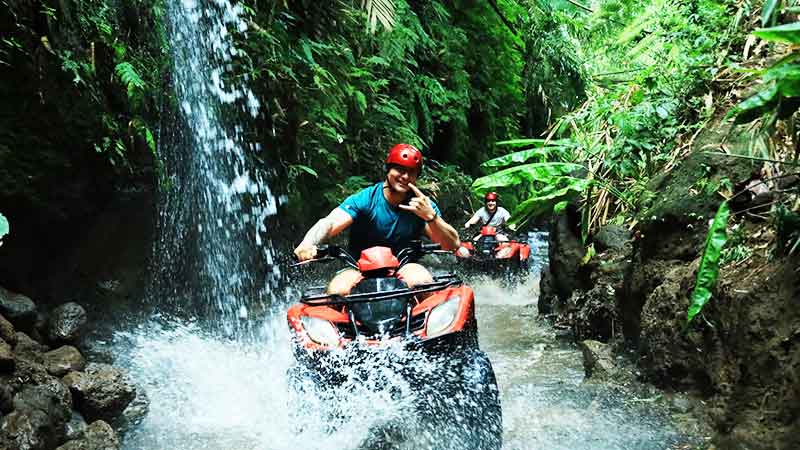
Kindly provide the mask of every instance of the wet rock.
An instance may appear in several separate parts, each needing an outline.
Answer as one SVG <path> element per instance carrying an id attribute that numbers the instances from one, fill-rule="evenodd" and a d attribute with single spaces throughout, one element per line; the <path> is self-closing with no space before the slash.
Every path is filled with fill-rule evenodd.
<path id="1" fill-rule="evenodd" d="M 63 392 L 54 392 L 60 384 L 56 379 L 50 385 L 28 386 L 15 395 L 13 402 L 15 410 L 4 418 L 3 424 L 0 426 L 7 435 L 22 448 L 41 449 L 49 449 L 63 442 L 65 434 L 65 425 L 69 419 L 71 413 L 69 407 L 65 403 Z M 5 418 L 9 418 L 6 422 Z"/>
<path id="2" fill-rule="evenodd" d="M 585 340 L 578 343 L 578 347 L 582 350 L 583 356 L 585 373 L 587 378 L 596 379 L 608 379 L 613 377 L 617 373 L 617 368 L 611 347 L 607 344 L 592 340 Z"/>
<path id="3" fill-rule="evenodd" d="M 16 354 L 18 358 L 21 358 L 41 364 L 43 363 L 43 354 L 49 350 L 49 347 L 34 340 L 26 334 L 21 332 L 17 332 L 16 335 L 17 344 L 14 348 Z"/>
<path id="4" fill-rule="evenodd" d="M 16 410 L 3 417 L 0 423 L 0 448 L 6 449 L 45 450 L 52 447 L 50 440 L 52 429 L 52 423 L 47 414 L 40 410 L 21 411 Z"/>
<path id="5" fill-rule="evenodd" d="M 0 313 L 18 329 L 29 331 L 33 328 L 36 318 L 36 305 L 31 299 L 21 294 L 11 292 L 0 286 Z"/>
<path id="6" fill-rule="evenodd" d="M 16 344 L 16 339 L 14 326 L 4 317 L 0 314 L 0 338 L 9 344 L 13 346 Z"/>
<path id="7" fill-rule="evenodd" d="M 69 441 L 77 439 L 83 436 L 84 433 L 87 428 L 87 424 L 85 420 L 81 414 L 77 411 L 73 410 L 71 418 L 65 426 L 65 439 Z"/>
<path id="8" fill-rule="evenodd" d="M 100 363 L 113 364 L 115 359 L 114 350 L 111 345 L 104 341 L 95 340 L 91 340 L 81 347 L 81 349 L 86 359 L 95 362 Z"/>
<path id="9" fill-rule="evenodd" d="M 569 214 L 557 216 L 554 222 L 549 238 L 549 256 L 552 291 L 559 299 L 563 301 L 569 298 L 574 290 L 588 289 L 588 279 L 580 269 L 580 263 L 586 252 L 577 231 L 576 219 Z"/>
<path id="10" fill-rule="evenodd" d="M 149 411 L 150 402 L 144 390 L 137 387 L 136 392 L 136 396 L 132 402 L 127 406 L 120 417 L 114 422 L 115 428 L 121 432 L 124 432 L 132 428 L 141 423 Z"/>
<path id="11" fill-rule="evenodd" d="M 84 370 L 86 366 L 86 362 L 78 349 L 72 346 L 66 345 L 54 350 L 44 353 L 44 363 L 49 373 L 56 376 L 62 376 L 71 371 L 80 371 Z"/>
<path id="12" fill-rule="evenodd" d="M 7 414 L 14 409 L 13 402 L 14 392 L 13 387 L 4 380 L 0 379 L 0 413 Z"/>
<path id="13" fill-rule="evenodd" d="M 674 394 L 670 399 L 671 408 L 676 412 L 682 414 L 687 413 L 692 410 L 692 404 L 690 400 L 686 395 L 682 394 Z"/>
<path id="14" fill-rule="evenodd" d="M 120 446 L 120 442 L 116 434 L 109 424 L 101 420 L 98 420 L 89 425 L 84 431 L 81 437 L 75 440 L 72 440 L 57 448 L 56 450 L 118 450 Z"/>
<path id="15" fill-rule="evenodd" d="M 599 284 L 588 291 L 575 291 L 568 301 L 566 319 L 570 325 L 575 338 L 579 340 L 592 339 L 607 342 L 618 334 L 619 320 L 617 316 L 615 288 L 606 284 Z"/>
<path id="16" fill-rule="evenodd" d="M 4 341 L 0 340 L 0 373 L 5 373 L 13 371 L 15 367 L 16 359 L 13 351 L 10 345 Z"/>
<path id="17" fill-rule="evenodd" d="M 541 271 L 539 283 L 539 289 L 540 293 L 537 304 L 538 311 L 540 315 L 548 315 L 554 312 L 554 305 L 556 298 L 553 291 L 552 282 L 552 276 L 550 273 L 549 268 L 545 267 Z"/>
<path id="18" fill-rule="evenodd" d="M 62 305 L 52 311 L 48 323 L 48 338 L 53 342 L 75 342 L 80 336 L 83 328 L 87 322 L 87 315 L 85 309 L 75 302 L 70 302 Z"/>
<path id="19" fill-rule="evenodd" d="M 603 252 L 610 249 L 615 250 L 623 250 L 628 244 L 629 246 L 632 237 L 630 231 L 624 226 L 613 224 L 607 224 L 600 228 L 598 232 L 594 235 L 593 240 L 596 252 Z"/>
<path id="20" fill-rule="evenodd" d="M 74 397 L 76 409 L 84 415 L 89 421 L 99 419 L 111 421 L 120 416 L 129 403 L 135 398 L 136 394 L 135 388 L 123 371 L 106 364 L 89 363 L 85 372 L 70 372 L 63 379 L 64 383 L 68 386 Z"/>

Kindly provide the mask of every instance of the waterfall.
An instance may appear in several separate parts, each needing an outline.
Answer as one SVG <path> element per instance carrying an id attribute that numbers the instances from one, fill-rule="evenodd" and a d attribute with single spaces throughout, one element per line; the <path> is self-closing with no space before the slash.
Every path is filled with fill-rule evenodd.
<path id="1" fill-rule="evenodd" d="M 259 113 L 259 103 L 248 85 L 249 75 L 235 72 L 244 55 L 234 44 L 234 37 L 247 31 L 243 8 L 226 0 L 171 0 L 166 9 L 173 63 L 172 78 L 175 91 L 174 117 L 169 121 L 161 147 L 163 168 L 159 225 L 160 233 L 154 257 L 158 281 L 157 295 L 170 298 L 213 322 L 227 335 L 237 335 L 255 307 L 264 307 L 268 303 L 273 281 L 281 276 L 264 226 L 265 218 L 276 213 L 277 203 L 265 179 L 264 170 L 253 165 L 253 156 L 264 151 L 258 143 L 248 141 L 248 129 Z"/>

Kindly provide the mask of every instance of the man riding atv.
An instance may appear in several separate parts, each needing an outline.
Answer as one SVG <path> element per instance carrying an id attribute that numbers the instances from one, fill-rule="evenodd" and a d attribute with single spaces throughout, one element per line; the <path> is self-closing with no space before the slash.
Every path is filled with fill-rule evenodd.
<path id="1" fill-rule="evenodd" d="M 397 144 L 389 150 L 386 160 L 386 179 L 350 196 L 340 205 L 312 226 L 294 252 L 300 262 L 312 259 L 317 255 L 317 245 L 351 227 L 348 250 L 351 255 L 360 255 L 362 250 L 376 246 L 389 247 L 395 252 L 408 246 L 411 241 L 419 238 L 423 233 L 446 250 L 454 250 L 461 246 L 457 231 L 442 218 L 438 206 L 415 186 L 423 166 L 423 155 L 417 148 L 408 144 Z M 397 275 L 411 287 L 433 281 L 431 273 L 420 264 L 410 263 L 400 269 Z M 347 295 L 360 276 L 358 270 L 348 269 L 338 273 L 328 285 L 328 293 Z"/>
<path id="2" fill-rule="evenodd" d="M 465 230 L 476 224 L 483 226 L 490 226 L 497 229 L 504 225 L 511 215 L 506 209 L 498 205 L 498 194 L 495 192 L 489 192 L 484 196 L 485 200 L 485 206 L 479 209 L 464 225 Z M 507 241 L 508 237 L 501 233 L 497 233 L 496 238 L 499 241 Z M 479 239 L 481 235 L 479 234 L 472 239 L 475 240 Z"/>

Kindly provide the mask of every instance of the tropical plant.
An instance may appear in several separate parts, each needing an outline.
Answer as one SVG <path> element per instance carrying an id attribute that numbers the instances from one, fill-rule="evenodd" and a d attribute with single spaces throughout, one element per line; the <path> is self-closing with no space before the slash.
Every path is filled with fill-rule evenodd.
<path id="1" fill-rule="evenodd" d="M 588 173 L 585 166 L 570 162 L 545 162 L 550 159 L 559 159 L 575 144 L 568 140 L 549 142 L 539 139 L 519 139 L 499 142 L 498 145 L 516 147 L 533 146 L 528 148 L 483 162 L 482 167 L 488 170 L 494 169 L 498 171 L 475 180 L 471 188 L 476 194 L 481 195 L 491 190 L 505 192 L 504 198 L 512 199 L 508 204 L 514 207 L 509 224 L 519 227 L 544 214 L 560 212 L 566 204 L 585 191 L 595 181 L 586 177 Z"/>
<path id="2" fill-rule="evenodd" d="M 567 197 L 586 196 L 581 203 L 587 231 L 617 217 L 630 218 L 647 205 L 652 197 L 646 187 L 649 179 L 671 168 L 680 152 L 685 151 L 679 136 L 694 133 L 703 123 L 697 123 L 696 106 L 708 91 L 720 59 L 719 48 L 744 38 L 734 23 L 747 6 L 732 2 L 651 0 L 644 3 L 627 0 L 600 1 L 595 10 L 578 2 L 552 2 L 551 10 L 565 12 L 552 15 L 559 26 L 533 27 L 527 44 L 534 47 L 549 42 L 550 49 L 540 50 L 538 59 L 580 75 L 585 99 L 580 107 L 553 119 L 542 149 L 534 148 L 515 153 L 485 167 L 494 171 L 496 163 L 524 164 L 523 172 L 537 166 L 529 166 L 528 157 L 535 158 L 538 163 L 570 163 L 582 166 L 587 182 L 552 177 L 548 191 L 522 186 L 521 204 L 530 197 L 530 213 L 551 212 L 551 208 L 540 208 L 542 201 L 553 195 L 552 204 L 562 208 Z M 480 189 L 502 188 L 513 170 L 488 175 L 473 187 Z M 519 209 L 514 219 L 524 223 L 526 209 Z M 551 105 L 575 99 L 568 97 L 548 99 Z M 541 38 L 543 30 L 551 30 L 547 41 Z M 541 2 L 530 0 L 529 4 L 541 9 Z M 552 53 L 552 48 L 570 55 Z"/>
<path id="3" fill-rule="evenodd" d="M 722 202 L 715 215 L 708 232 L 704 249 L 697 275 L 695 286 L 690 297 L 690 305 L 687 314 L 687 325 L 697 315 L 712 297 L 712 291 L 716 283 L 719 271 L 721 253 L 727 240 L 726 228 L 730 214 L 730 209 L 727 202 Z"/>

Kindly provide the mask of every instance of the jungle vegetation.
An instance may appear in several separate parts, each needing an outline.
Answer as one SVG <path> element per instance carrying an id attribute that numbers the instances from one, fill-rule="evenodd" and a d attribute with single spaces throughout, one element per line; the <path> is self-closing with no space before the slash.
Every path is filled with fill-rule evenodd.
<path id="1" fill-rule="evenodd" d="M 265 150 L 256 157 L 277 185 L 274 190 L 287 198 L 281 216 L 285 225 L 302 227 L 348 194 L 381 177 L 384 152 L 393 143 L 404 141 L 423 147 L 429 159 L 423 185 L 438 197 L 448 217 L 465 214 L 480 193 L 499 190 L 519 227 L 562 210 L 571 202 L 583 212 L 585 233 L 609 221 L 632 225 L 655 197 L 648 184 L 660 174 L 671 170 L 691 149 L 697 135 L 711 124 L 725 121 L 749 124 L 754 144 L 749 157 L 797 163 L 797 152 L 783 153 L 796 142 L 794 116 L 799 102 L 796 7 L 792 1 L 706 0 L 486 0 L 428 0 L 244 1 L 248 30 L 234 36 L 247 54 L 229 74 L 232 83 L 246 75 L 263 108 L 249 136 Z M 7 31 L 0 40 L 3 105 L 0 110 L 0 191 L 5 204 L 21 201 L 59 217 L 69 217 L 85 185 L 69 182 L 56 194 L 48 186 L 66 174 L 104 174 L 93 182 L 116 187 L 145 178 L 155 183 L 170 170 L 159 158 L 159 137 L 174 125 L 167 15 L 170 5 L 163 0 L 99 0 L 37 1 L 1 0 L 0 24 Z M 780 223 L 794 224 L 799 216 L 796 191 L 784 193 L 774 209 Z M 796 251 L 799 236 L 793 226 L 784 226 L 785 251 Z M 4 211 L 13 225 L 13 211 Z"/>

